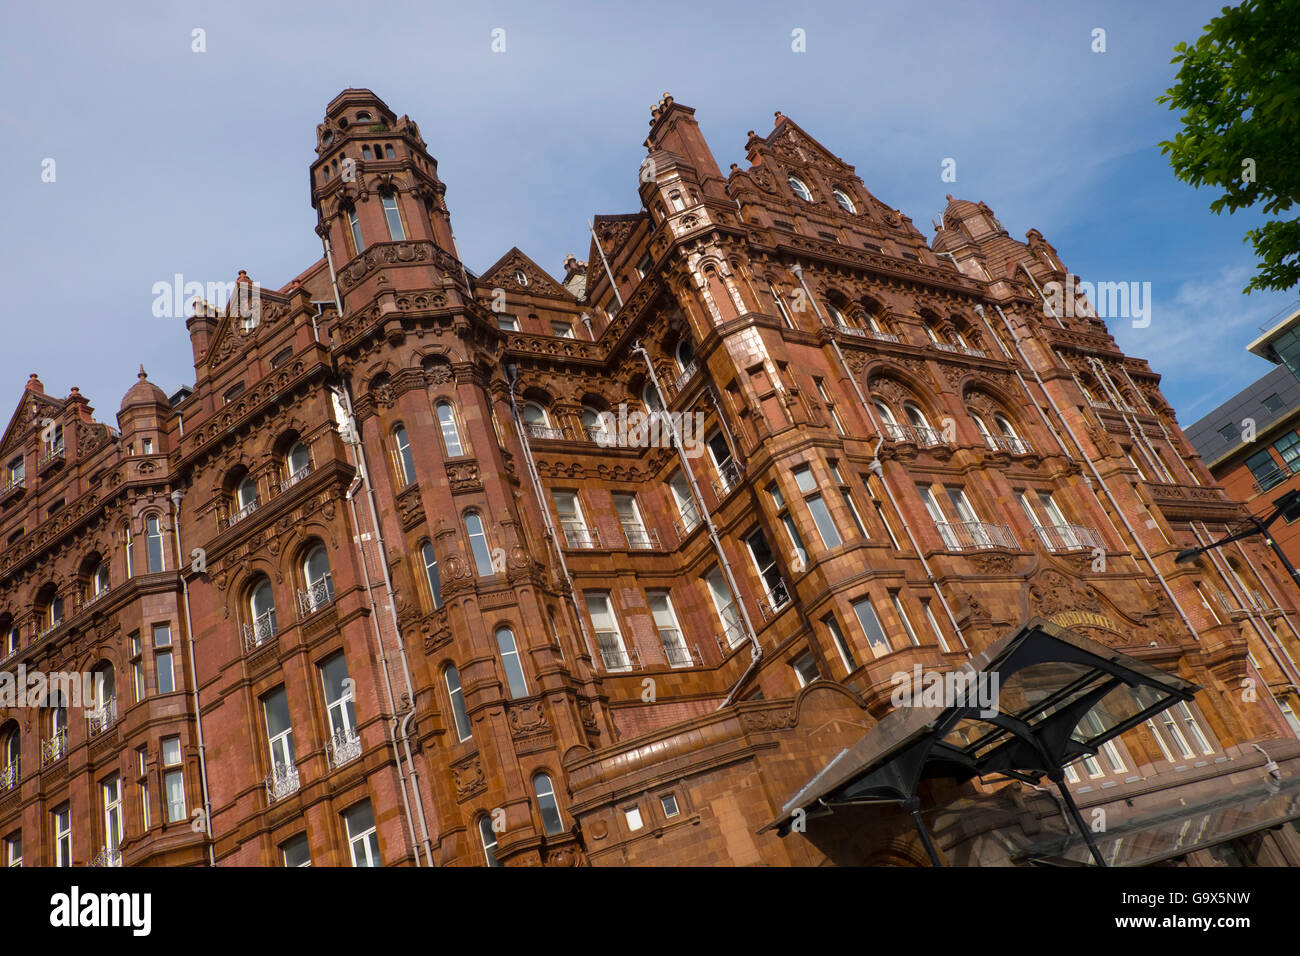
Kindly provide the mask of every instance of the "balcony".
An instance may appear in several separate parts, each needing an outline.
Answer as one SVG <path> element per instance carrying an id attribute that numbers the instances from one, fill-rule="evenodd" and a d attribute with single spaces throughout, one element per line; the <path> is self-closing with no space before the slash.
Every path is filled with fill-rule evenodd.
<path id="1" fill-rule="evenodd" d="M 17 787 L 21 779 L 20 766 L 19 760 L 16 759 L 1 771 L 0 769 L 0 792 L 6 791 L 13 788 Z"/>
<path id="2" fill-rule="evenodd" d="M 244 624 L 242 630 L 246 652 L 250 652 L 264 645 L 276 635 L 276 623 L 273 611 L 268 611 L 254 619 L 251 623 Z"/>
<path id="3" fill-rule="evenodd" d="M 305 591 L 300 589 L 297 593 L 300 617 L 305 618 L 327 606 L 334 598 L 331 574 L 325 574 L 322 578 L 310 584 Z"/>
<path id="4" fill-rule="evenodd" d="M 552 440 L 565 440 L 566 437 L 562 429 L 552 427 L 545 425 L 529 423 L 525 425 L 529 439 Z"/>
<path id="5" fill-rule="evenodd" d="M 945 445 L 946 443 L 942 432 L 928 426 L 912 425 L 912 431 L 916 439 L 916 444 L 920 447 L 932 447 Z"/>
<path id="6" fill-rule="evenodd" d="M 629 549 L 638 550 L 659 550 L 660 546 L 657 534 L 653 531 L 640 526 L 624 526 L 623 529 Z"/>
<path id="7" fill-rule="evenodd" d="M 267 776 L 265 783 L 269 802 L 275 802 L 298 791 L 300 787 L 299 773 L 297 767 L 293 765 L 277 764 L 272 773 Z"/>
<path id="8" fill-rule="evenodd" d="M 1008 526 L 974 522 L 935 522 L 947 551 L 964 551 L 1000 548 L 1015 550 L 1019 548 Z"/>
<path id="9" fill-rule="evenodd" d="M 733 458 L 729 458 L 718 467 L 718 478 L 712 482 L 713 489 L 719 502 L 725 499 L 729 494 L 740 482 L 744 473 L 743 469 Z"/>
<path id="10" fill-rule="evenodd" d="M 966 355 L 974 357 L 983 358 L 987 357 L 987 353 L 984 350 L 941 342 L 932 343 L 937 350 L 949 353 Z"/>
<path id="11" fill-rule="evenodd" d="M 1104 550 L 1104 545 L 1095 529 L 1070 525 L 1036 526 L 1033 530 L 1048 550 L 1055 552 L 1064 552 L 1100 549 Z"/>
<path id="12" fill-rule="evenodd" d="M 0 485 L 0 504 L 6 504 L 21 497 L 26 491 L 26 483 L 24 475 L 19 474 L 12 477 Z"/>
<path id="13" fill-rule="evenodd" d="M 698 652 L 688 646 L 679 631 L 674 628 L 659 628 L 659 635 L 666 659 L 670 667 L 677 668 L 696 666 L 700 661 Z"/>
<path id="14" fill-rule="evenodd" d="M 78 602 L 78 610 L 84 610 L 99 601 L 109 593 L 112 588 L 104 587 L 96 591 L 89 593 L 83 593 Z"/>
<path id="15" fill-rule="evenodd" d="M 675 392 L 679 392 L 685 387 L 698 371 L 698 367 L 695 361 L 691 361 L 683 370 L 674 383 L 673 387 Z"/>
<path id="16" fill-rule="evenodd" d="M 770 585 L 766 594 L 767 600 L 759 602 L 759 610 L 765 620 L 775 616 L 791 601 L 788 589 L 784 581 L 778 578 L 775 582 Z"/>
<path id="17" fill-rule="evenodd" d="M 914 442 L 915 440 L 909 427 L 892 422 L 881 421 L 881 428 L 885 435 L 890 441 L 897 442 Z"/>
<path id="18" fill-rule="evenodd" d="M 40 751 L 42 767 L 47 766 L 61 759 L 67 755 L 67 749 L 66 728 L 61 728 L 48 739 L 41 741 Z"/>
<path id="19" fill-rule="evenodd" d="M 857 337 L 874 339 L 875 340 L 896 343 L 900 341 L 898 336 L 890 333 L 868 329 L 861 329 L 844 325 L 837 325 L 836 328 L 838 332 Z"/>
<path id="20" fill-rule="evenodd" d="M 1108 402 L 1091 398 L 1089 396 L 1088 401 L 1091 407 L 1102 410 L 1113 410 L 1112 405 Z"/>
<path id="21" fill-rule="evenodd" d="M 236 512 L 228 516 L 226 523 L 227 528 L 231 527 L 256 511 L 259 506 L 259 503 L 255 498 Z"/>
<path id="22" fill-rule="evenodd" d="M 1026 442 L 1018 437 L 1005 435 L 995 436 L 990 434 L 984 436 L 985 441 L 989 448 L 995 451 L 1001 451 L 1016 455 L 1027 455 L 1032 453 L 1032 447 Z"/>
<path id="23" fill-rule="evenodd" d="M 596 631 L 597 642 L 604 667 L 607 672 L 624 672 L 633 670 L 635 664 L 633 658 L 622 645 L 618 633 L 613 631 Z"/>
<path id="24" fill-rule="evenodd" d="M 584 430 L 589 440 L 603 447 L 611 447 L 618 444 L 618 437 L 617 433 L 598 425 L 585 425 Z"/>
<path id="25" fill-rule="evenodd" d="M 360 756 L 362 751 L 361 739 L 358 731 L 354 728 L 343 728 L 336 731 L 328 738 L 326 746 L 327 758 L 330 768 L 335 769 Z"/>
<path id="26" fill-rule="evenodd" d="M 122 867 L 122 857 L 120 849 L 116 847 L 108 847 L 102 846 L 99 851 L 90 862 L 88 866 L 95 867 Z"/>
<path id="27" fill-rule="evenodd" d="M 574 549 L 598 549 L 600 545 L 598 534 L 596 530 L 585 526 L 582 522 L 574 520 L 561 520 L 561 526 L 567 547 Z"/>
<path id="28" fill-rule="evenodd" d="M 308 463 L 291 475 L 281 481 L 279 487 L 281 493 L 285 492 L 309 476 L 312 472 L 312 465 Z"/>
<path id="29" fill-rule="evenodd" d="M 87 712 L 88 728 L 88 733 L 92 738 L 107 729 L 117 720 L 117 705 L 115 696 L 111 696 L 99 707 Z"/>
<path id="30" fill-rule="evenodd" d="M 741 623 L 738 619 L 724 625 L 721 636 L 714 636 L 719 648 L 724 657 L 745 640 L 745 634 Z"/>
<path id="31" fill-rule="evenodd" d="M 65 445 L 61 439 L 52 446 L 45 448 L 38 461 L 38 475 L 43 475 L 47 472 L 61 466 L 65 463 Z"/>
<path id="32" fill-rule="evenodd" d="M 684 508 L 680 509 L 679 517 L 673 520 L 673 527 L 679 542 L 684 540 L 702 523 L 702 519 L 693 502 L 688 502 Z"/>

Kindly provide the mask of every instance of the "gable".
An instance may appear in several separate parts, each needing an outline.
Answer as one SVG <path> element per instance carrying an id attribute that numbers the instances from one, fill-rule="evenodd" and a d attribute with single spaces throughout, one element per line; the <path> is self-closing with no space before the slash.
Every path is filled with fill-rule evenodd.
<path id="1" fill-rule="evenodd" d="M 504 288 L 513 293 L 538 295 L 574 301 L 573 295 L 518 248 L 514 247 L 479 277 L 478 282 L 493 288 Z M 520 274 L 525 281 L 519 282 Z"/>

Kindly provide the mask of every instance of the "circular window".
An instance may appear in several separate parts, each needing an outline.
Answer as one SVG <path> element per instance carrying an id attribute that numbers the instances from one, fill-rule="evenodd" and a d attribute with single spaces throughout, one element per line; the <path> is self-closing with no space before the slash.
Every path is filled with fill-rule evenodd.
<path id="1" fill-rule="evenodd" d="M 813 197 L 811 191 L 807 185 L 797 176 L 792 175 L 787 179 L 792 189 L 798 197 L 807 202 L 813 202 Z"/>
<path id="2" fill-rule="evenodd" d="M 514 274 L 514 278 L 517 284 L 521 286 L 527 286 L 529 283 L 528 277 L 520 270 L 516 270 Z"/>
<path id="3" fill-rule="evenodd" d="M 856 214 L 856 207 L 852 200 L 846 192 L 838 188 L 833 190 L 833 195 L 838 204 L 847 212 L 851 214 Z"/>

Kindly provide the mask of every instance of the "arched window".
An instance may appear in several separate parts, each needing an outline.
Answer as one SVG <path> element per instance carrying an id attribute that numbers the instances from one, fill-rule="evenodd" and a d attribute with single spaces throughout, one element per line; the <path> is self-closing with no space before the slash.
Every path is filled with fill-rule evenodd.
<path id="1" fill-rule="evenodd" d="M 101 561 L 96 564 L 90 575 L 90 589 L 92 597 L 97 597 L 110 589 L 110 572 L 107 562 Z"/>
<path id="2" fill-rule="evenodd" d="M 94 667 L 92 672 L 93 682 L 93 706 L 87 715 L 89 722 L 89 732 L 92 736 L 104 730 L 114 722 L 117 713 L 114 672 L 111 663 L 104 661 Z"/>
<path id="3" fill-rule="evenodd" d="M 535 402 L 526 402 L 521 410 L 522 418 L 531 437 L 546 438 L 553 437 L 548 414 L 542 406 Z"/>
<path id="4" fill-rule="evenodd" d="M 354 248 L 354 253 L 358 255 L 363 251 L 365 247 L 356 209 L 353 205 L 346 208 L 346 214 L 349 225 Z"/>
<path id="5" fill-rule="evenodd" d="M 533 778 L 533 784 L 540 813 L 542 817 L 544 832 L 548 835 L 558 835 L 564 832 L 564 827 L 558 803 L 551 779 L 546 773 L 538 773 Z"/>
<path id="6" fill-rule="evenodd" d="M 478 819 L 478 827 L 488 867 L 498 867 L 502 865 L 495 855 L 497 844 L 496 836 L 492 827 L 491 818 L 485 814 Z"/>
<path id="7" fill-rule="evenodd" d="M 998 443 L 981 416 L 971 413 L 970 417 L 975 424 L 981 436 L 989 447 L 995 449 L 998 447 Z"/>
<path id="8" fill-rule="evenodd" d="M 913 427 L 929 429 L 929 423 L 921 409 L 915 403 L 907 402 L 903 407 L 906 416 Z"/>
<path id="9" fill-rule="evenodd" d="M 829 302 L 825 302 L 825 307 L 828 315 L 837 327 L 846 327 L 850 325 L 841 311 L 836 306 Z"/>
<path id="10" fill-rule="evenodd" d="M 856 207 L 851 198 L 845 191 L 839 188 L 834 188 L 832 191 L 833 196 L 838 204 L 848 213 L 853 214 L 857 213 Z"/>
<path id="11" fill-rule="evenodd" d="M 441 608 L 443 604 L 438 566 L 434 549 L 430 542 L 426 541 L 421 546 L 421 555 L 424 565 L 426 577 L 435 610 Z"/>
<path id="12" fill-rule="evenodd" d="M 384 211 L 391 241 L 403 241 L 406 237 L 401 219 L 396 196 L 392 192 L 381 193 L 381 204 Z"/>
<path id="13" fill-rule="evenodd" d="M 872 331 L 878 333 L 886 333 L 887 331 L 880 319 L 878 318 L 873 309 L 867 308 L 864 313 L 868 324 Z"/>
<path id="14" fill-rule="evenodd" d="M 457 667 L 449 664 L 444 671 L 444 678 L 448 691 L 454 723 L 458 741 L 463 742 L 471 737 L 471 729 Z"/>
<path id="15" fill-rule="evenodd" d="M 149 517 L 146 522 L 147 566 L 149 572 L 157 572 L 165 570 L 163 539 L 159 521 L 157 517 Z"/>
<path id="16" fill-rule="evenodd" d="M 798 177 L 791 174 L 788 178 L 789 185 L 797 196 L 805 202 L 813 202 L 813 196 L 808 186 Z"/>
<path id="17" fill-rule="evenodd" d="M 440 427 L 445 450 L 447 457 L 458 457 L 465 454 L 460 438 L 454 409 L 450 402 L 443 400 L 436 403 L 436 412 Z"/>
<path id="18" fill-rule="evenodd" d="M 310 473 L 311 469 L 310 455 L 307 446 L 300 442 L 295 442 L 291 447 L 285 457 L 285 470 L 286 478 L 283 486 L 287 487 L 297 482 Z"/>
<path id="19" fill-rule="evenodd" d="M 659 398 L 657 391 L 654 386 L 653 382 L 647 382 L 644 386 L 641 394 L 642 400 L 648 411 L 653 415 L 664 410 Z"/>
<path id="20" fill-rule="evenodd" d="M 528 696 L 528 687 L 514 635 L 509 628 L 502 627 L 497 630 L 496 635 L 498 646 L 506 676 L 511 698 L 519 698 Z"/>
<path id="21" fill-rule="evenodd" d="M 258 490 L 256 482 L 251 476 L 245 476 L 236 488 L 235 501 L 237 513 L 241 517 L 256 509 L 258 505 Z"/>
<path id="22" fill-rule="evenodd" d="M 20 767 L 21 743 L 20 728 L 14 723 L 5 735 L 3 745 L 3 767 L 0 771 L 0 791 L 4 791 L 14 787 L 19 783 L 21 772 Z"/>
<path id="23" fill-rule="evenodd" d="M 492 560 L 491 553 L 481 516 L 476 511 L 466 513 L 464 520 L 478 576 L 487 577 L 496 573 Z"/>
<path id="24" fill-rule="evenodd" d="M 689 338 L 683 337 L 676 346 L 675 353 L 675 357 L 680 371 L 684 373 L 695 363 L 695 355 L 693 343 Z"/>
<path id="25" fill-rule="evenodd" d="M 1000 413 L 995 413 L 993 417 L 996 424 L 1004 437 L 1015 439 L 1019 438 L 1018 434 L 1008 419 Z"/>
<path id="26" fill-rule="evenodd" d="M 873 405 L 884 423 L 890 425 L 896 425 L 897 421 L 890 407 L 880 400 L 874 400 Z"/>
<path id="27" fill-rule="evenodd" d="M 302 596 L 301 601 L 304 614 L 312 613 L 328 604 L 334 596 L 328 553 L 323 545 L 317 544 L 307 554 L 303 562 L 303 573 L 306 585 L 306 591 Z"/>
<path id="28" fill-rule="evenodd" d="M 275 635 L 277 630 L 275 606 L 271 583 L 266 576 L 262 574 L 249 592 L 250 623 L 246 628 L 246 636 L 253 646 L 261 645 Z"/>
<path id="29" fill-rule="evenodd" d="M 399 424 L 393 430 L 392 435 L 395 447 L 393 451 L 394 465 L 397 476 L 403 488 L 415 482 L 416 474 L 412 452 L 406 430 L 403 425 Z"/>

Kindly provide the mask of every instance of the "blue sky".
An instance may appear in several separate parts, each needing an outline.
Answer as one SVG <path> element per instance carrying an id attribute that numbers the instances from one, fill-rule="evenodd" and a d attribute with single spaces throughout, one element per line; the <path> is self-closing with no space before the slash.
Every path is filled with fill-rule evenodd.
<path id="1" fill-rule="evenodd" d="M 306 4 L 225 3 L 27 4 L 9 9 L 0 43 L 0 78 L 10 93 L 0 108 L 0 189 L 8 221 L 0 236 L 0 274 L 5 279 L 0 405 L 6 418 L 33 370 L 56 396 L 77 385 L 110 423 L 141 362 L 167 392 L 194 380 L 184 320 L 152 317 L 153 285 L 178 273 L 202 281 L 229 281 L 242 268 L 266 287 L 280 287 L 321 255 L 307 185 L 316 127 L 329 100 L 346 86 L 368 87 L 418 123 L 439 165 L 462 257 L 480 272 L 515 244 L 556 275 L 566 252 L 585 255 L 589 215 L 633 211 L 650 106 L 665 91 L 694 108 L 721 168 L 741 161 L 747 131 L 769 132 L 777 108 L 850 163 L 877 197 L 908 214 L 928 236 L 948 193 L 987 203 L 1016 238 L 1037 226 L 1083 280 L 1152 282 L 1152 321 L 1144 330 L 1117 319 L 1111 329 L 1127 352 L 1150 360 L 1185 426 L 1271 369 L 1243 349 L 1261 326 L 1300 294 L 1240 295 L 1255 265 L 1242 237 L 1256 217 L 1210 215 L 1211 193 L 1178 183 L 1156 144 L 1176 130 L 1175 115 L 1153 101 L 1172 82 L 1171 47 L 1196 37 L 1222 0 L 1075 4 L 950 2 L 556 4 L 328 2 Z M 957 159 L 957 182 L 940 181 L 941 162 Z M 1090 52 L 1095 27 L 1106 29 L 1106 53 Z M 491 52 L 491 30 L 505 29 L 506 53 Z M 206 31 L 206 53 L 191 52 L 193 29 Z M 807 52 L 790 51 L 794 28 L 805 30 Z M 45 158 L 56 160 L 56 182 L 41 182 Z"/>

